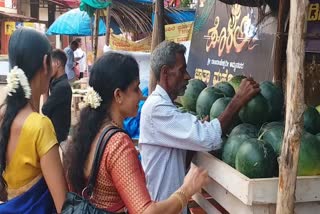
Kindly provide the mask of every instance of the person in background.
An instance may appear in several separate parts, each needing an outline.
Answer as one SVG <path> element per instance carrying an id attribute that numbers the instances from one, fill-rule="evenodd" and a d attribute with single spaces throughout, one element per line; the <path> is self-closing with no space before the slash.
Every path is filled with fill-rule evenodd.
<path id="1" fill-rule="evenodd" d="M 77 77 L 75 72 L 76 60 L 74 57 L 74 51 L 78 49 L 79 45 L 79 43 L 75 40 L 71 42 L 69 46 L 64 49 L 64 51 L 66 54 L 67 58 L 67 62 L 65 66 L 65 71 L 67 75 L 68 79 L 69 82 L 72 83 L 76 80 L 77 80 Z M 77 60 L 79 60 L 78 58 Z"/>
<path id="2" fill-rule="evenodd" d="M 67 186 L 64 175 L 64 171 L 60 160 L 58 148 L 59 148 L 53 126 L 49 118 L 39 114 L 40 96 L 48 90 L 52 70 L 51 67 L 51 47 L 48 38 L 43 34 L 33 29 L 25 28 L 20 28 L 11 35 L 8 49 L 10 66 L 12 69 L 7 77 L 7 96 L 5 102 L 0 108 L 0 201 L 5 202 L 0 204 L 0 213 L 16 213 L 33 214 L 52 213 L 54 206 L 59 214 L 66 196 Z"/>
<path id="3" fill-rule="evenodd" d="M 139 67 L 135 59 L 132 56 L 109 52 L 98 59 L 94 64 L 91 70 L 89 82 L 90 87 L 86 99 L 88 105 L 81 110 L 79 125 L 78 124 L 72 140 L 68 145 L 64 160 L 68 180 L 72 191 L 81 194 L 87 185 L 88 178 L 90 174 L 98 139 L 105 128 L 115 126 L 122 129 L 123 120 L 127 117 L 132 117 L 137 114 L 138 104 L 142 97 L 139 85 Z M 172 195 L 160 202 L 153 202 L 151 199 L 146 187 L 145 176 L 138 158 L 137 152 L 130 137 L 125 132 L 118 132 L 110 138 L 104 150 L 100 164 L 95 186 L 93 189 L 93 198 L 90 198 L 90 202 L 98 208 L 111 212 L 126 212 L 134 214 L 179 214 L 187 204 L 192 195 L 200 190 L 202 186 L 208 182 L 208 175 L 206 171 L 193 166 L 185 178 L 183 184 L 177 188 Z"/>
<path id="4" fill-rule="evenodd" d="M 82 49 L 82 42 L 81 38 L 76 38 L 75 41 L 77 41 L 79 45 L 79 46 L 74 53 L 74 57 L 77 64 L 77 66 L 79 70 L 79 79 L 83 78 L 84 74 L 86 71 L 87 70 L 86 65 L 86 54 Z"/>
<path id="5" fill-rule="evenodd" d="M 143 95 L 144 99 L 140 100 L 138 105 L 139 105 L 138 111 L 136 116 L 135 117 L 131 117 L 125 118 L 124 123 L 123 123 L 125 131 L 127 132 L 132 139 L 139 139 L 140 131 L 140 120 L 141 110 L 143 105 L 145 101 L 145 99 L 148 95 L 148 87 L 146 87 L 142 89 L 142 97 Z"/>
<path id="6" fill-rule="evenodd" d="M 193 151 L 211 151 L 221 148 L 222 144 L 221 136 L 226 130 L 240 110 L 247 102 L 259 92 L 259 85 L 251 79 L 246 79 L 242 82 L 239 90 L 220 117 L 209 122 L 199 120 L 192 114 L 180 112 L 174 104 L 174 100 L 179 96 L 183 95 L 190 77 L 187 71 L 185 56 L 186 49 L 184 45 L 172 42 L 164 41 L 158 45 L 151 55 L 151 67 L 157 81 L 157 85 L 155 89 L 149 96 L 143 106 L 141 112 L 139 145 L 143 168 L 146 174 L 147 186 L 153 200 L 160 201 L 171 195 L 183 182 L 187 167 L 186 160 L 188 150 Z M 188 213 L 186 208 L 183 213 Z"/>
<path id="7" fill-rule="evenodd" d="M 67 59 L 66 54 L 61 50 L 58 49 L 53 51 L 51 55 L 52 59 L 52 77 L 49 90 L 43 97 L 42 113 L 51 119 L 56 133 L 57 137 L 59 143 L 67 139 L 70 127 L 71 121 L 71 109 L 72 91 L 67 76 L 65 72 L 65 66 Z"/>

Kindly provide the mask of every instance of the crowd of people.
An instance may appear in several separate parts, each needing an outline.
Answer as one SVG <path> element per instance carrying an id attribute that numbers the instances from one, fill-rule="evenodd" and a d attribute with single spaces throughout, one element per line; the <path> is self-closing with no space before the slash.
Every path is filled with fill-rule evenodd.
<path id="1" fill-rule="evenodd" d="M 4 103 L 0 108 L 0 209 L 0 213 L 73 213 L 66 204 L 67 192 L 72 192 L 87 199 L 92 206 L 107 213 L 188 213 L 187 206 L 189 199 L 208 183 L 208 175 L 206 170 L 187 164 L 187 151 L 210 151 L 222 147 L 221 136 L 232 122 L 235 116 L 246 103 L 259 92 L 259 85 L 251 78 L 243 80 L 237 93 L 221 116 L 217 119 L 210 121 L 199 120 L 191 114 L 180 112 L 173 103 L 176 98 L 182 95 L 190 78 L 184 56 L 186 49 L 183 45 L 172 42 L 162 42 L 152 53 L 151 66 L 157 81 L 157 87 L 148 97 L 141 109 L 139 148 L 142 160 L 138 160 L 138 153 L 129 135 L 124 131 L 123 122 L 126 118 L 136 116 L 142 95 L 139 85 L 139 67 L 137 62 L 132 56 L 113 52 L 106 53 L 95 62 L 90 70 L 89 85 L 85 99 L 86 106 L 81 111 L 79 121 L 75 128 L 71 141 L 67 143 L 65 152 L 59 154 L 59 144 L 67 138 L 70 126 L 72 92 L 70 86 L 76 77 L 74 69 L 76 62 L 84 58 L 81 54 L 75 56 L 74 52 L 81 46 L 81 40 L 75 40 L 64 50 L 52 50 L 49 42 L 45 35 L 31 29 L 21 28 L 13 33 L 9 42 L 9 62 L 12 69 L 8 76 L 8 94 Z M 94 187 L 88 185 L 94 168 L 98 168 Z M 101 151 L 101 161 L 96 165 L 95 159 L 103 141 L 107 144 Z M 111 129 L 121 130 L 109 136 L 105 135 Z M 44 105 L 40 106 L 40 95 L 44 96 Z M 88 188 L 92 188 L 92 192 L 86 193 Z"/>

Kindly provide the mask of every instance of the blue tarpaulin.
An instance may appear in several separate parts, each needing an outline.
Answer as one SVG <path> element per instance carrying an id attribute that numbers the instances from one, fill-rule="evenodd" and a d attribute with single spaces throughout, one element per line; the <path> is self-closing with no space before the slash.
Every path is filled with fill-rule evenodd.
<path id="1" fill-rule="evenodd" d="M 80 11 L 79 9 L 73 9 L 69 11 L 58 17 L 54 23 L 50 26 L 46 33 L 48 35 L 59 35 L 80 36 L 91 36 L 92 34 L 93 22 L 93 18 L 90 18 L 88 14 L 84 11 Z M 99 23 L 99 35 L 104 35 L 106 32 L 106 26 L 102 19 L 101 19 Z M 117 34 L 121 33 L 121 32 L 117 24 L 112 21 L 111 21 L 110 25 L 113 30 L 114 33 Z"/>

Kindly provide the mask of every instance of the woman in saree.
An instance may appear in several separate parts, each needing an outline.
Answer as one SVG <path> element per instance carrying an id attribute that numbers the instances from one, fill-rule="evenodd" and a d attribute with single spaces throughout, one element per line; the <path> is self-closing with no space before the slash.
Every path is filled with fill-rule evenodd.
<path id="1" fill-rule="evenodd" d="M 68 182 L 72 191 L 80 194 L 85 190 L 93 161 L 98 139 L 105 128 L 113 126 L 123 128 L 123 122 L 124 118 L 136 116 L 139 101 L 143 98 L 139 87 L 139 68 L 135 59 L 130 56 L 117 53 L 108 53 L 97 60 L 90 71 L 89 88 L 87 95 L 85 99 L 87 106 L 81 110 L 80 119 L 76 129 L 72 140 L 67 147 L 65 158 L 65 164 Z M 152 201 L 146 186 L 145 176 L 141 165 L 138 159 L 138 154 L 130 137 L 125 132 L 118 132 L 111 137 L 106 146 L 100 163 L 96 182 L 90 202 L 96 207 L 109 212 L 118 213 L 128 212 L 134 214 L 161 213 L 171 214 L 180 213 L 187 204 L 192 195 L 201 189 L 208 179 L 207 171 L 193 166 L 186 177 L 183 185 L 167 199 L 163 201 L 157 202 Z"/>
<path id="2" fill-rule="evenodd" d="M 9 62 L 12 69 L 8 75 L 7 80 L 7 97 L 0 110 L 0 199 L 3 203 L 0 204 L 0 213 L 27 213 L 29 214 L 52 213 L 55 207 L 58 213 L 61 212 L 62 205 L 64 201 L 67 189 L 63 168 L 60 160 L 57 141 L 53 126 L 50 120 L 46 117 L 39 114 L 40 95 L 48 90 L 49 82 L 51 74 L 51 59 L 50 55 L 51 47 L 49 41 L 44 34 L 40 33 L 32 29 L 22 28 L 15 31 L 11 36 L 8 49 L 9 55 Z"/>

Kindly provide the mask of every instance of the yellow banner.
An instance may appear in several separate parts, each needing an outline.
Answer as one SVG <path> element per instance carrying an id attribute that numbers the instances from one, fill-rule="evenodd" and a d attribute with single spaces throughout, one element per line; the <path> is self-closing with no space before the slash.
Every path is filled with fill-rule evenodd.
<path id="1" fill-rule="evenodd" d="M 151 44 L 151 38 L 150 36 L 141 40 L 137 41 L 131 41 L 123 37 L 117 35 L 111 34 L 110 37 L 110 43 L 111 49 L 116 50 L 129 51 L 133 51 L 150 52 Z"/>
<path id="2" fill-rule="evenodd" d="M 177 43 L 188 41 L 190 41 L 192 36 L 193 22 L 185 22 L 183 23 L 175 24 L 165 25 L 165 40 L 169 41 L 173 41 Z"/>
<path id="3" fill-rule="evenodd" d="M 14 22 L 5 22 L 5 35 L 11 35 L 16 29 L 16 23 Z"/>
<path id="4" fill-rule="evenodd" d="M 111 49 L 116 50 L 129 51 L 133 51 L 150 52 L 151 46 L 151 37 L 148 37 L 138 41 L 132 41 L 125 38 L 114 34 L 110 34 L 110 45 Z M 165 25 L 165 40 L 169 41 L 173 41 L 179 43 L 181 42 L 190 41 L 192 36 L 193 22 L 186 22 L 184 23 Z"/>

